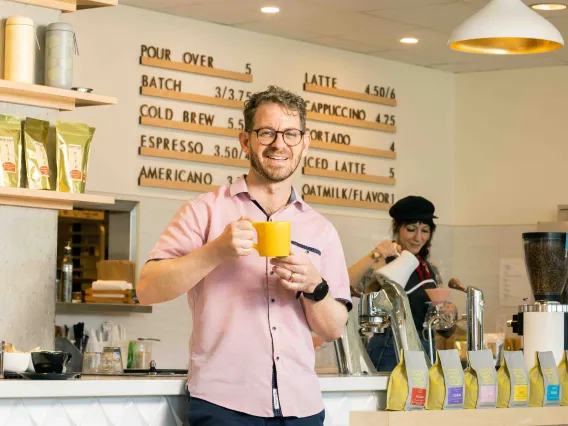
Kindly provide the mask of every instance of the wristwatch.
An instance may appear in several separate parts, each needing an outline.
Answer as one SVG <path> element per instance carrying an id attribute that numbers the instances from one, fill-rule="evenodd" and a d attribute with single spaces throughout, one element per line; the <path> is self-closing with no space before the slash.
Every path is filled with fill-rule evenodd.
<path id="1" fill-rule="evenodd" d="M 296 297 L 298 299 L 302 293 L 306 299 L 312 300 L 317 302 L 323 300 L 327 296 L 329 289 L 327 282 L 322 278 L 322 282 L 314 289 L 313 293 L 309 293 L 298 291 Z"/>

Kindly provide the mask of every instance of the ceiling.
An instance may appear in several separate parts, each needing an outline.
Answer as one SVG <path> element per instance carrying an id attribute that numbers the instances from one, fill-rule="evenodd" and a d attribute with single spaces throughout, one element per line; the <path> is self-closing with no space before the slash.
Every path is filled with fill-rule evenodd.
<path id="1" fill-rule="evenodd" d="M 230 26 L 237 28 L 358 52 L 369 55 L 455 73 L 568 65 L 568 46 L 554 52 L 530 55 L 479 55 L 453 51 L 446 44 L 451 31 L 467 18 L 487 4 L 488 0 L 120 0 L 123 4 Z M 556 26 L 568 44 L 568 9 L 557 12 L 538 12 Z M 278 6 L 281 12 L 270 16 L 259 11 L 262 6 Z M 403 45 L 398 40 L 403 37 L 415 37 L 420 40 L 417 45 Z M 522 0 L 527 4 L 534 4 L 539 0 Z M 568 4 L 568 0 L 558 0 L 554 2 Z"/>

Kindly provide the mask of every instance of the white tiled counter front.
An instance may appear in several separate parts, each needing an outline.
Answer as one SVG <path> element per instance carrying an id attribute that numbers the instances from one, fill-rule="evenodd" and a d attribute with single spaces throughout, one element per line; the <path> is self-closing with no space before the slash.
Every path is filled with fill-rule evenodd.
<path id="1" fill-rule="evenodd" d="M 104 377 L 83 376 L 80 380 L 59 381 L 0 380 L 0 426 L 179 426 L 186 425 L 187 409 L 184 378 Z M 341 377 L 332 375 L 319 377 L 326 411 L 326 426 L 348 426 L 350 410 L 375 410 L 381 406 L 381 394 L 385 394 L 387 376 L 363 377 Z"/>

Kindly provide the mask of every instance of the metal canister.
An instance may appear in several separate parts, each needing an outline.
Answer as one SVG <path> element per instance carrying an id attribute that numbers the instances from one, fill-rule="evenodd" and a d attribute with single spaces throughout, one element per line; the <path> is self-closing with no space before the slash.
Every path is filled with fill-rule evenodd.
<path id="1" fill-rule="evenodd" d="M 44 83 L 48 86 L 68 89 L 72 88 L 73 72 L 73 57 L 76 50 L 76 43 L 75 34 L 71 25 L 66 23 L 53 23 L 48 25 L 46 30 L 45 51 L 45 68 Z"/>
<path id="2" fill-rule="evenodd" d="M 120 347 L 103 347 L 102 372 L 104 374 L 121 374 L 124 372 L 122 363 L 121 352 Z"/>
<path id="3" fill-rule="evenodd" d="M 35 59 L 37 38 L 34 23 L 30 18 L 19 16 L 14 16 L 7 19 L 5 30 L 5 48 L 4 71 L 4 78 L 7 80 L 26 83 L 34 83 L 35 69 Z"/>

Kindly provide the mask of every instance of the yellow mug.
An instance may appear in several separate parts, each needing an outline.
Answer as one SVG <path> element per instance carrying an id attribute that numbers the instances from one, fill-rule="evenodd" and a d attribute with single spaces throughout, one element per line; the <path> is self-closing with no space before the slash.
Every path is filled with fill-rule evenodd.
<path id="1" fill-rule="evenodd" d="M 252 224 L 256 231 L 258 236 L 258 244 L 253 244 L 253 248 L 257 250 L 260 256 L 265 257 L 281 257 L 290 255 L 291 233 L 291 226 L 290 222 L 253 222 Z"/>

